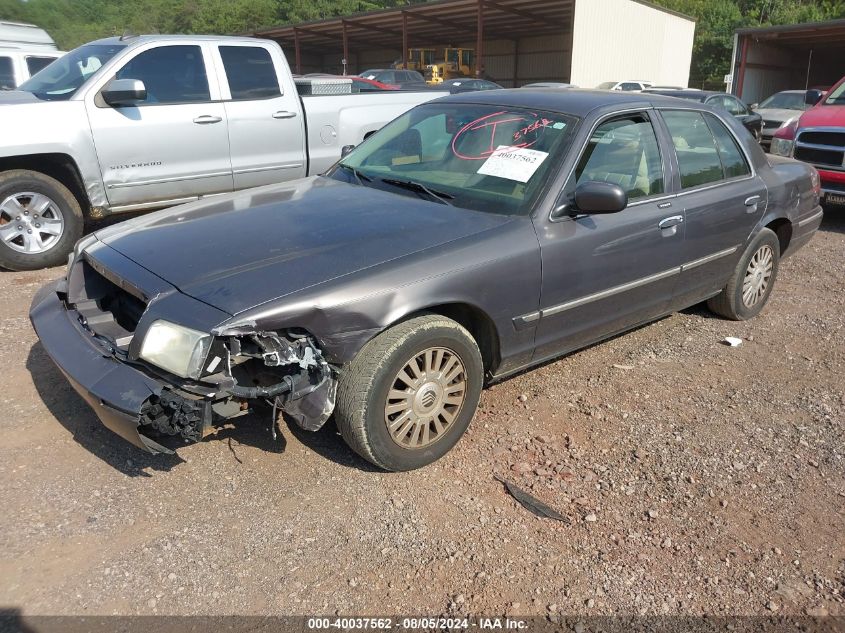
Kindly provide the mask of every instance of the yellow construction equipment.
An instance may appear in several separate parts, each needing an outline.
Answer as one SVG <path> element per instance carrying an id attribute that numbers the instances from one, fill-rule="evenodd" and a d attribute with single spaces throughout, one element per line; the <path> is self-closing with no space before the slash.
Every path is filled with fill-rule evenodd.
<path id="1" fill-rule="evenodd" d="M 443 63 L 431 63 L 425 67 L 426 73 L 426 81 L 431 84 L 438 84 L 446 80 L 461 77 L 466 77 L 471 76 L 474 72 L 475 57 L 474 49 L 445 47 L 443 54 Z"/>
<path id="2" fill-rule="evenodd" d="M 436 53 L 436 49 L 432 48 L 410 48 L 408 51 L 407 64 L 403 64 L 401 60 L 397 61 L 394 65 L 395 69 L 414 70 L 424 73 L 426 68 L 431 65 L 435 64 Z"/>

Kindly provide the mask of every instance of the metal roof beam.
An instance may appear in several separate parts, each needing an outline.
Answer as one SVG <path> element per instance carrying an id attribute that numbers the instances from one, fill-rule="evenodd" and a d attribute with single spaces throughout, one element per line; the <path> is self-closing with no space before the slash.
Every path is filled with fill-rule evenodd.
<path id="1" fill-rule="evenodd" d="M 497 2 L 494 2 L 490 0 L 482 0 L 482 3 L 487 7 L 498 10 L 498 11 L 518 16 L 532 21 L 539 24 L 550 25 L 569 26 L 566 23 L 553 20 L 549 20 L 535 13 L 503 5 Z"/>
<path id="2" fill-rule="evenodd" d="M 335 41 L 341 41 L 344 39 L 342 34 L 335 35 L 335 34 L 323 32 L 307 28 L 299 27 L 295 27 L 295 31 L 302 33 Z M 364 46 L 368 46 L 372 44 L 372 42 L 349 37 L 346 37 L 347 42 L 358 44 Z"/>
<path id="3" fill-rule="evenodd" d="M 403 33 L 400 31 L 379 27 L 347 19 L 343 19 L 342 21 L 351 26 L 392 36 L 401 37 Z"/>
<path id="4" fill-rule="evenodd" d="M 410 17 L 441 26 L 453 29 L 453 30 L 470 34 L 476 33 L 472 26 L 466 25 L 462 23 L 451 22 L 440 18 L 413 11 L 402 11 Z"/>

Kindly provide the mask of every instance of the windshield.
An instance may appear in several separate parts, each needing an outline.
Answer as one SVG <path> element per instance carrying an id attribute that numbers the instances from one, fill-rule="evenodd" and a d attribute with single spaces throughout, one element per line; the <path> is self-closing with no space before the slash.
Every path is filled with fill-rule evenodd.
<path id="1" fill-rule="evenodd" d="M 93 74 L 120 51 L 126 47 L 122 44 L 89 44 L 76 49 L 52 63 L 20 86 L 19 90 L 26 91 L 43 100 L 69 100 L 85 82 Z"/>
<path id="2" fill-rule="evenodd" d="M 825 105 L 845 105 L 845 81 L 842 81 L 831 90 L 824 102 Z"/>
<path id="3" fill-rule="evenodd" d="M 615 85 L 616 87 L 617 82 L 611 81 L 607 81 L 609 82 L 604 82 L 598 85 L 597 88 L 600 89 L 606 89 L 604 90 L 612 89 Z"/>
<path id="4" fill-rule="evenodd" d="M 504 214 L 527 214 L 549 176 L 560 163 L 567 148 L 576 119 L 570 115 L 503 106 L 449 103 L 430 103 L 418 107 L 404 114 L 371 137 L 340 162 L 328 175 L 334 178 L 407 195 L 414 195 L 474 210 Z"/>
<path id="5" fill-rule="evenodd" d="M 757 109 L 786 109 L 803 111 L 808 108 L 804 101 L 804 93 L 782 92 L 771 96 L 762 102 Z"/>

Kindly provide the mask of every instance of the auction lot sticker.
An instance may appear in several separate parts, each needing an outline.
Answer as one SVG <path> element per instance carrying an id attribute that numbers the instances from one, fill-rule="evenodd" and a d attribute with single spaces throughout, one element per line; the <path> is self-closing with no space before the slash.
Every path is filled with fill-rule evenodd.
<path id="1" fill-rule="evenodd" d="M 523 183 L 527 183 L 546 158 L 549 153 L 519 147 L 507 146 L 498 146 L 478 170 L 477 174 L 499 177 Z"/>

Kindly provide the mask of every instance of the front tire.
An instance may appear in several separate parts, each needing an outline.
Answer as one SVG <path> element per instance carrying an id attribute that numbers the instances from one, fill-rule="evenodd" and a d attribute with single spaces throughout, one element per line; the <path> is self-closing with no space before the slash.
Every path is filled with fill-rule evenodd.
<path id="1" fill-rule="evenodd" d="M 720 294 L 708 300 L 707 305 L 710 310 L 719 315 L 732 320 L 746 320 L 754 317 L 764 308 L 771 294 L 778 272 L 780 253 L 780 245 L 777 235 L 768 228 L 762 228 L 743 254 L 727 284 Z"/>
<path id="2" fill-rule="evenodd" d="M 58 181 L 41 173 L 27 170 L 11 170 L 0 174 L 0 266 L 15 271 L 34 270 L 64 264 L 76 241 L 83 235 L 84 219 L 79 203 L 67 187 Z"/>
<path id="3" fill-rule="evenodd" d="M 483 381 L 483 363 L 478 346 L 468 331 L 456 322 L 438 315 L 424 315 L 401 323 L 377 336 L 362 349 L 353 361 L 342 369 L 339 381 L 335 420 L 346 443 L 363 458 L 388 471 L 408 471 L 428 465 L 446 454 L 463 435 L 477 408 Z"/>

